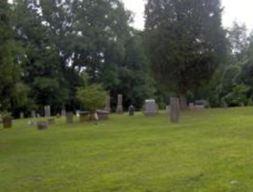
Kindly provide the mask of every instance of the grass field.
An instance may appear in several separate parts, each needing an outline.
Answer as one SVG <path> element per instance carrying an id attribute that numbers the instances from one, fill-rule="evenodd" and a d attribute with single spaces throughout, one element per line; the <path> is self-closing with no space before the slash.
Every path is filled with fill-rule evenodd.
<path id="1" fill-rule="evenodd" d="M 45 131 L 39 131 L 27 125 L 27 120 L 16 121 L 14 128 L 0 131 L 0 192 L 28 192 L 32 191 L 47 192 L 51 191 L 82 192 L 215 192 L 248 192 L 253 191 L 253 108 L 237 108 L 233 109 L 215 109 L 198 112 L 187 112 L 183 114 L 180 124 L 170 124 L 167 117 L 163 112 L 155 118 L 146 118 L 140 113 L 133 117 L 116 115 L 112 115 L 109 120 L 96 125 L 92 123 L 81 124 L 77 122 L 71 126 L 65 124 L 63 119 L 57 120 L 56 124 Z"/>

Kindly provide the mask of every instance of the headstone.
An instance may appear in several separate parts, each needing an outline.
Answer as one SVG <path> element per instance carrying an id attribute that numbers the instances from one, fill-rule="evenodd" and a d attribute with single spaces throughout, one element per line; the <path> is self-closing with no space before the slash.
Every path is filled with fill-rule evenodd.
<path id="1" fill-rule="evenodd" d="M 158 105 L 157 105 L 155 100 L 154 99 L 150 99 L 145 101 L 144 110 L 144 114 L 147 116 L 153 116 L 157 114 L 158 112 Z"/>
<path id="2" fill-rule="evenodd" d="M 23 119 L 24 117 L 24 113 L 22 111 L 20 114 L 20 119 Z"/>
<path id="3" fill-rule="evenodd" d="M 39 113 L 37 113 L 36 117 L 39 118 L 41 117 Z"/>
<path id="4" fill-rule="evenodd" d="M 63 108 L 61 111 L 61 116 L 64 117 L 66 116 L 66 110 Z"/>
<path id="5" fill-rule="evenodd" d="M 209 107 L 209 102 L 205 100 L 196 100 L 194 104 L 195 104 L 195 109 L 203 109 L 207 107 Z"/>
<path id="6" fill-rule="evenodd" d="M 171 97 L 170 100 L 170 118 L 171 122 L 176 123 L 180 122 L 179 121 L 180 115 L 180 107 L 179 98 L 175 97 Z"/>
<path id="7" fill-rule="evenodd" d="M 105 111 L 111 112 L 111 100 L 110 95 L 107 95 L 106 100 Z"/>
<path id="8" fill-rule="evenodd" d="M 170 106 L 168 104 L 166 107 L 166 113 L 169 113 L 170 111 Z"/>
<path id="9" fill-rule="evenodd" d="M 32 118 L 36 118 L 36 114 L 35 110 L 32 110 L 31 115 Z"/>
<path id="10" fill-rule="evenodd" d="M 76 117 L 80 117 L 80 110 L 76 110 Z"/>
<path id="11" fill-rule="evenodd" d="M 123 96 L 120 94 L 119 93 L 117 100 L 117 106 L 116 111 L 118 114 L 122 114 L 123 112 L 123 103 L 122 105 L 123 101 Z"/>
<path id="12" fill-rule="evenodd" d="M 37 122 L 37 126 L 38 130 L 43 130 L 48 129 L 48 122 L 44 121 L 39 121 L 41 122 Z"/>
<path id="13" fill-rule="evenodd" d="M 50 117 L 51 115 L 51 107 L 49 105 L 44 107 L 45 117 Z"/>
<path id="14" fill-rule="evenodd" d="M 66 123 L 68 124 L 72 124 L 73 122 L 73 115 L 74 117 L 73 112 L 67 112 L 66 115 Z"/>
<path id="15" fill-rule="evenodd" d="M 130 105 L 128 109 L 129 113 L 129 116 L 134 116 L 135 109 L 133 105 Z"/>
<path id="16" fill-rule="evenodd" d="M 109 112 L 107 111 L 101 110 L 97 110 L 96 113 L 98 117 L 98 120 L 105 120 L 109 118 Z"/>
<path id="17" fill-rule="evenodd" d="M 189 103 L 189 109 L 191 110 L 195 110 L 195 104 L 193 103 Z"/>

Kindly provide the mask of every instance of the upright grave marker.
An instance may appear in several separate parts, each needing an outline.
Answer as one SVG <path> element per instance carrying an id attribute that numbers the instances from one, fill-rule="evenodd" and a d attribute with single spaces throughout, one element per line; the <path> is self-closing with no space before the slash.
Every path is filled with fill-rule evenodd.
<path id="1" fill-rule="evenodd" d="M 153 116 L 157 114 L 158 112 L 158 105 L 157 105 L 155 100 L 154 99 L 150 99 L 145 101 L 144 110 L 144 114 L 147 116 Z"/>
<path id="2" fill-rule="evenodd" d="M 176 123 L 180 122 L 179 121 L 180 115 L 180 107 L 179 98 L 175 97 L 171 97 L 170 100 L 170 118 L 171 122 Z"/>
<path id="3" fill-rule="evenodd" d="M 44 111 L 45 117 L 51 117 L 51 107 L 49 105 L 44 107 Z"/>
<path id="4" fill-rule="evenodd" d="M 117 106 L 116 111 L 118 114 L 122 114 L 123 112 L 123 103 L 122 105 L 123 101 L 123 96 L 120 94 L 119 93 L 117 100 Z"/>
<path id="5" fill-rule="evenodd" d="M 62 108 L 61 112 L 61 116 L 64 117 L 66 116 L 66 112 L 65 108 Z"/>
<path id="6" fill-rule="evenodd" d="M 32 110 L 31 115 L 32 118 L 36 118 L 36 111 L 34 110 Z"/>

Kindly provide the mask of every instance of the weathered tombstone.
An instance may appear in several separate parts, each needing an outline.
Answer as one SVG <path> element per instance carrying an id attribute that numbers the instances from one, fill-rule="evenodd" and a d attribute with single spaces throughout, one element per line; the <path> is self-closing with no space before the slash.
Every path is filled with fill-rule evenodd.
<path id="1" fill-rule="evenodd" d="M 38 123 L 37 121 L 37 126 L 38 130 L 43 130 L 48 129 L 48 122 L 44 121 L 39 121 Z"/>
<path id="2" fill-rule="evenodd" d="M 144 114 L 147 116 L 153 116 L 157 114 L 158 112 L 158 105 L 157 105 L 155 100 L 154 99 L 150 99 L 145 101 L 144 110 Z"/>
<path id="3" fill-rule="evenodd" d="M 129 115 L 130 116 L 134 116 L 135 109 L 133 105 L 130 105 L 128 109 Z"/>
<path id="4" fill-rule="evenodd" d="M 66 110 L 63 108 L 61 111 L 61 115 L 62 117 L 66 116 Z"/>
<path id="5" fill-rule="evenodd" d="M 110 95 L 107 95 L 106 100 L 105 111 L 111 112 L 111 100 Z"/>
<path id="6" fill-rule="evenodd" d="M 39 118 L 41 117 L 39 113 L 37 113 L 36 117 Z"/>
<path id="7" fill-rule="evenodd" d="M 123 100 L 123 96 L 120 94 L 119 93 L 117 100 L 117 106 L 116 111 L 118 114 L 122 114 L 123 112 L 123 104 L 122 106 Z"/>
<path id="8" fill-rule="evenodd" d="M 205 100 L 196 100 L 195 103 L 195 109 L 197 109 L 201 110 L 207 108 L 205 107 L 209 107 L 209 102 Z"/>
<path id="9" fill-rule="evenodd" d="M 193 103 L 189 103 L 189 109 L 191 110 L 195 110 L 195 104 Z"/>
<path id="10" fill-rule="evenodd" d="M 24 113 L 22 111 L 20 114 L 20 119 L 23 119 L 24 117 Z"/>
<path id="11" fill-rule="evenodd" d="M 170 111 L 170 106 L 168 104 L 166 107 L 166 113 L 169 113 Z"/>
<path id="12" fill-rule="evenodd" d="M 176 123 L 180 122 L 179 121 L 180 115 L 180 106 L 179 99 L 176 97 L 171 97 L 170 100 L 170 118 L 171 122 Z"/>
<path id="13" fill-rule="evenodd" d="M 80 110 L 76 110 L 76 111 L 75 114 L 76 112 L 76 117 L 80 117 Z"/>
<path id="14" fill-rule="evenodd" d="M 49 105 L 44 107 L 45 117 L 50 117 L 51 115 L 51 107 Z"/>
<path id="15" fill-rule="evenodd" d="M 109 115 L 109 112 L 107 111 L 101 110 L 97 110 L 95 114 L 97 115 L 97 119 L 100 120 L 104 120 L 108 119 Z"/>
<path id="16" fill-rule="evenodd" d="M 66 123 L 68 124 L 72 124 L 73 122 L 73 115 L 74 117 L 73 112 L 67 112 L 66 115 Z"/>
<path id="17" fill-rule="evenodd" d="M 31 115 L 32 118 L 36 118 L 36 114 L 35 110 L 32 110 Z"/>

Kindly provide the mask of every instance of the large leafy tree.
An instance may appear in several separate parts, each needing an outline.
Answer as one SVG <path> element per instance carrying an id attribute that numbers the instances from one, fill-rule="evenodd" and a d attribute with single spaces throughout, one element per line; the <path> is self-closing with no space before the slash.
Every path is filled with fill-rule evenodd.
<path id="1" fill-rule="evenodd" d="M 157 80 L 163 87 L 174 91 L 174 93 L 180 96 L 184 102 L 180 102 L 184 109 L 186 103 L 184 98 L 188 91 L 192 91 L 193 92 L 206 81 L 211 78 L 216 68 L 222 59 L 226 52 L 225 45 L 225 33 L 221 25 L 221 17 L 222 11 L 219 0 L 148 0 L 146 7 L 146 24 L 145 28 L 147 45 L 152 64 L 154 74 Z"/>
<path id="2" fill-rule="evenodd" d="M 21 58 L 18 53 L 20 53 L 19 47 L 15 41 L 14 37 L 14 33 L 12 29 L 12 12 L 8 3 L 7 0 L 2 0 L 0 3 L 0 61 L 0 110 L 10 110 L 14 108 L 14 105 L 22 105 L 23 101 L 21 95 L 28 90 L 24 88 L 25 86 L 21 83 L 17 84 L 20 80 L 21 72 Z M 22 87 L 25 89 L 17 89 Z M 21 93 L 19 94 L 16 93 Z"/>

